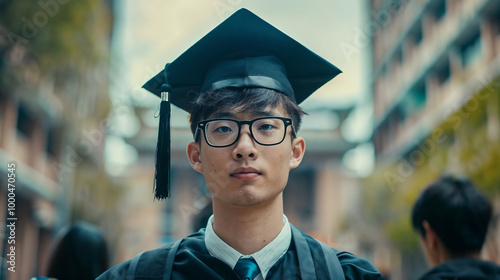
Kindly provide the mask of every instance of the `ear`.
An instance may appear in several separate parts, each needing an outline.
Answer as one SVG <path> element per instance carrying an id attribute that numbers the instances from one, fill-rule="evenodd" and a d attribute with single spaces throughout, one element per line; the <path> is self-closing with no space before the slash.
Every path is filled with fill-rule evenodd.
<path id="1" fill-rule="evenodd" d="M 428 222 L 429 221 L 423 220 L 422 224 L 425 231 L 425 238 L 421 237 L 421 241 L 423 246 L 425 247 L 424 250 L 426 254 L 426 258 L 428 263 L 430 267 L 434 267 L 443 261 L 439 259 L 443 249 L 441 244 L 442 244 L 438 236 L 435 231 Z"/>
<path id="2" fill-rule="evenodd" d="M 429 249 L 434 250 L 436 249 L 438 241 L 438 237 L 435 231 L 434 230 L 426 220 L 423 220 L 422 224 L 426 234 L 424 239 Z"/>
<path id="3" fill-rule="evenodd" d="M 201 151 L 199 143 L 195 142 L 190 142 L 191 143 L 188 143 L 187 149 L 186 151 L 188 159 L 193 169 L 198 172 L 202 174 L 203 174 L 203 171 L 201 157 L 200 153 Z"/>
<path id="4" fill-rule="evenodd" d="M 296 137 L 292 142 L 292 146 L 290 162 L 289 169 L 293 169 L 299 166 L 301 162 L 305 152 L 305 140 L 301 137 Z"/>

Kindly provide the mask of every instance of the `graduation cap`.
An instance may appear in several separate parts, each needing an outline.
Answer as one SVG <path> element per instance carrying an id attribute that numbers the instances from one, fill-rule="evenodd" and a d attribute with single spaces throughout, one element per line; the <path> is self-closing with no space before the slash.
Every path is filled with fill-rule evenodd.
<path id="1" fill-rule="evenodd" d="M 160 124 L 156 155 L 155 188 L 155 197 L 159 199 L 169 197 L 170 175 L 170 103 L 190 113 L 193 101 L 197 98 L 199 93 L 231 87 L 239 88 L 258 87 L 276 90 L 286 95 L 298 104 L 303 101 L 316 90 L 341 72 L 338 68 L 311 51 L 293 39 L 246 9 L 240 9 L 211 31 L 171 63 L 167 63 L 163 70 L 142 86 L 161 98 L 160 111 Z"/>

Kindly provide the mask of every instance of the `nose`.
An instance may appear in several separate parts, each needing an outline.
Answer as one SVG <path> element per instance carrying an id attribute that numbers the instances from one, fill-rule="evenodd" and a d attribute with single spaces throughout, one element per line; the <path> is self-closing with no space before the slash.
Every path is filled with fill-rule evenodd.
<path id="1" fill-rule="evenodd" d="M 256 148 L 256 144 L 251 135 L 249 125 L 242 125 L 240 133 L 239 138 L 234 147 L 232 155 L 233 155 L 233 159 L 237 160 L 246 159 L 256 159 L 258 155 L 258 152 Z"/>

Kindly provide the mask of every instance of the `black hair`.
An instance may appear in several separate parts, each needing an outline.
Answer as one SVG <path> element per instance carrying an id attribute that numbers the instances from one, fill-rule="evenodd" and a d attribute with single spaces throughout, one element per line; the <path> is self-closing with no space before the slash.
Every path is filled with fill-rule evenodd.
<path id="1" fill-rule="evenodd" d="M 292 120 L 295 132 L 299 130 L 301 122 L 301 117 L 306 113 L 291 99 L 287 96 L 277 91 L 265 88 L 250 87 L 252 88 L 225 88 L 214 91 L 201 93 L 195 100 L 189 117 L 191 130 L 194 135 L 199 121 L 207 119 L 212 115 L 219 112 L 228 111 L 231 109 L 238 108 L 240 112 L 257 112 L 265 110 L 268 107 L 275 108 L 279 105 L 283 105 L 284 110 Z"/>
<path id="2" fill-rule="evenodd" d="M 63 232 L 57 242 L 50 261 L 47 276 L 58 279 L 79 280 L 95 279 L 97 277 L 109 268 L 108 250 L 105 239 L 100 229 L 93 225 L 86 222 L 81 221 L 73 224 Z"/>
<path id="3" fill-rule="evenodd" d="M 412 210 L 412 222 L 413 226 L 424 239 L 425 237 L 425 232 L 422 221 L 426 220 L 436 233 L 450 254 L 454 256 L 464 256 L 473 253 L 479 253 L 483 245 L 492 215 L 492 206 L 485 196 L 480 193 L 469 180 L 446 175 L 440 178 L 425 189 L 418 198 Z"/>

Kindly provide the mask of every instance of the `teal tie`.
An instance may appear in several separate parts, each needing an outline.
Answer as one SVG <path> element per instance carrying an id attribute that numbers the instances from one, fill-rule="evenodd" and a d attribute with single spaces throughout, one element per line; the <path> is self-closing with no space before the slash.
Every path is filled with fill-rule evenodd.
<path id="1" fill-rule="evenodd" d="M 260 270 L 257 264 L 253 258 L 240 258 L 237 263 L 234 269 L 234 270 L 242 280 L 253 280 L 260 272 Z"/>

